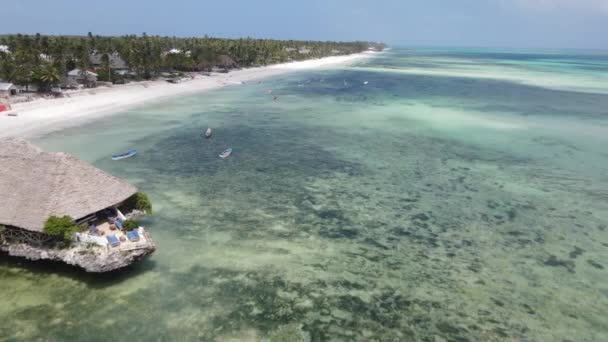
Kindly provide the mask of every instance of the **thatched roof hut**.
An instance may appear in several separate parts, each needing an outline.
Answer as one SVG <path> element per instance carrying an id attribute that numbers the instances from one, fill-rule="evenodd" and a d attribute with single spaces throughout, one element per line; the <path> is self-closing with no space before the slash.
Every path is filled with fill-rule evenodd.
<path id="1" fill-rule="evenodd" d="M 207 61 L 200 61 L 196 66 L 196 70 L 201 71 L 211 71 L 213 67 L 213 64 Z"/>
<path id="2" fill-rule="evenodd" d="M 217 58 L 216 62 L 216 66 L 225 69 L 229 69 L 238 68 L 239 66 L 230 56 L 224 55 L 219 55 Z"/>
<path id="3" fill-rule="evenodd" d="M 68 215 L 77 220 L 107 208 L 120 204 L 137 192 L 137 188 L 65 153 L 53 153 L 45 152 L 25 140 L 14 138 L 0 139 L 0 224 L 11 226 L 38 232 L 42 231 L 45 221 L 52 215 L 60 216 Z"/>
<path id="4" fill-rule="evenodd" d="M 113 52 L 115 53 L 108 54 L 109 62 L 111 69 L 120 70 L 128 70 L 129 68 L 127 63 L 121 57 L 117 52 Z M 103 66 L 103 53 L 99 53 L 95 52 L 89 56 L 89 60 L 91 64 L 95 67 L 99 67 Z"/>

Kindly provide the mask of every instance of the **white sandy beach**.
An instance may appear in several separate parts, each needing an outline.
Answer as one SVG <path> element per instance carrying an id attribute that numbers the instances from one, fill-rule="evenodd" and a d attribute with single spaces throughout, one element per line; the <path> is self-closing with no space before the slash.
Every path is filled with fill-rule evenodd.
<path id="1" fill-rule="evenodd" d="M 114 114 L 126 109 L 147 104 L 174 96 L 202 92 L 227 86 L 240 84 L 294 71 L 348 63 L 372 56 L 374 53 L 367 52 L 345 56 L 339 56 L 253 68 L 239 70 L 224 74 L 214 74 L 210 76 L 199 76 L 189 81 L 177 84 L 171 84 L 163 80 L 141 82 L 82 90 L 66 93 L 65 97 L 53 99 L 39 99 L 29 102 L 14 104 L 11 111 L 0 113 L 0 137 L 15 136 L 31 138 L 68 127 L 80 124 L 84 122 L 101 116 Z M 17 113 L 18 116 L 8 116 L 7 113 Z"/>

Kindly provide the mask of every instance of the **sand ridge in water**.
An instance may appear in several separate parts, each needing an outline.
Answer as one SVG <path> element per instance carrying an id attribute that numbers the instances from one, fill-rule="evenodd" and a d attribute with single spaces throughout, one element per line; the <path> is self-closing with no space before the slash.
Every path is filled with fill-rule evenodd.
<path id="1" fill-rule="evenodd" d="M 606 136 L 584 134 L 585 127 L 606 127 L 601 110 L 608 102 L 606 95 L 567 92 L 496 80 L 476 79 L 466 81 L 450 76 L 387 75 L 370 71 L 389 60 L 405 69 L 404 51 L 394 50 L 388 57 L 352 67 L 310 72 L 272 79 L 265 84 L 217 91 L 211 96 L 190 96 L 151 108 L 142 108 L 42 138 L 38 143 L 47 149 L 69 151 L 120 177 L 132 181 L 152 196 L 156 214 L 144 222 L 154 234 L 159 251 L 129 271 L 99 279 L 60 267 L 58 273 L 24 262 L 0 259 L 0 284 L 10 291 L 0 293 L 1 337 L 20 340 L 110 339 L 128 334 L 142 340 L 269 340 L 273 341 L 374 340 L 603 340 L 608 333 L 602 319 L 608 312 L 607 272 L 608 157 L 602 147 Z M 140 154 L 122 163 L 112 162 L 107 156 L 135 146 Z M 227 147 L 235 148 L 232 157 L 221 161 L 216 155 Z M 209 125 L 216 130 L 214 139 L 204 140 L 201 131 Z M 567 114 L 557 101 L 563 95 L 573 102 Z M 276 103 L 265 92 L 268 87 L 281 97 Z"/>

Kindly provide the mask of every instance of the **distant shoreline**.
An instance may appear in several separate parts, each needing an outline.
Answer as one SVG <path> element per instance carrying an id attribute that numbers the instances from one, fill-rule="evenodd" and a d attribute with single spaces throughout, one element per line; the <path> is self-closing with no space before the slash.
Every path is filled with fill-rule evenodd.
<path id="1" fill-rule="evenodd" d="M 172 84 L 162 80 L 138 82 L 121 85 L 80 90 L 76 92 L 68 92 L 64 97 L 53 99 L 39 99 L 29 102 L 13 104 L 11 111 L 0 113 L 0 137 L 14 137 L 33 138 L 66 128 L 80 125 L 88 121 L 120 112 L 135 107 L 145 105 L 177 96 L 203 92 L 231 85 L 238 85 L 244 82 L 256 81 L 269 77 L 296 71 L 317 68 L 332 65 L 349 63 L 358 60 L 374 56 L 373 51 L 343 56 L 336 56 L 298 62 L 293 62 L 238 70 L 227 73 L 215 73 L 210 76 L 200 76 L 182 83 Z M 17 113 L 18 116 L 8 116 L 7 113 Z"/>

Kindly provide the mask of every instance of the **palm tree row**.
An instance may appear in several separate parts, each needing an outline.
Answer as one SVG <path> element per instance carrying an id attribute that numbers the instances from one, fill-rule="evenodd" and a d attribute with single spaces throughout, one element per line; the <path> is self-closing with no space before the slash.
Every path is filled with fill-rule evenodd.
<path id="1" fill-rule="evenodd" d="M 5 51 L 0 50 L 0 79 L 21 85 L 37 84 L 44 89 L 59 84 L 64 75 L 72 69 L 88 70 L 92 69 L 91 55 L 101 54 L 101 65 L 94 65 L 110 78 L 112 74 L 110 56 L 120 56 L 137 79 L 150 79 L 165 71 L 196 71 L 209 70 L 214 67 L 230 68 L 236 66 L 244 67 L 255 66 L 336 55 L 342 55 L 360 52 L 372 47 L 379 50 L 385 48 L 383 43 L 357 42 L 305 41 L 258 39 L 225 39 L 205 37 L 199 38 L 183 38 L 142 35 L 130 35 L 117 37 L 97 36 L 90 33 L 83 37 L 28 35 L 12 35 L 0 37 L 0 45 L 5 45 Z"/>

